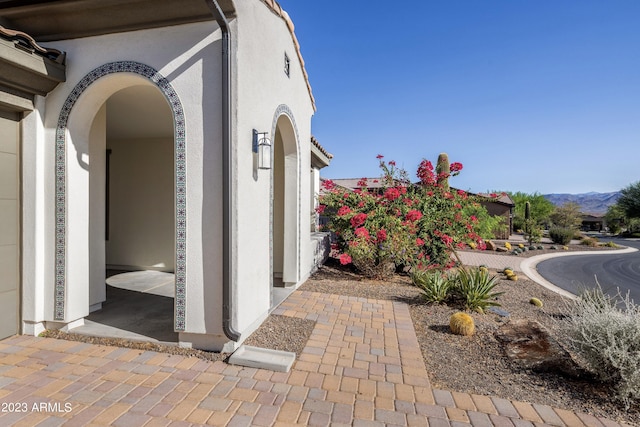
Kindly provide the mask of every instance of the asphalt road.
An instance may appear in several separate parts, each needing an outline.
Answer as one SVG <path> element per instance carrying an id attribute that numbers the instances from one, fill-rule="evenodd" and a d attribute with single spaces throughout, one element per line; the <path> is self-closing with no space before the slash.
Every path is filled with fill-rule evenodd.
<path id="1" fill-rule="evenodd" d="M 586 288 L 596 288 L 596 277 L 605 292 L 612 295 L 616 293 L 618 287 L 623 295 L 628 291 L 635 303 L 640 305 L 640 251 L 626 254 L 596 255 L 581 255 L 553 258 L 539 263 L 536 268 L 544 278 L 559 287 L 575 294 L 579 294 Z M 632 240 L 628 239 L 600 238 L 601 241 L 613 240 L 615 243 L 640 249 L 640 239 Z"/>

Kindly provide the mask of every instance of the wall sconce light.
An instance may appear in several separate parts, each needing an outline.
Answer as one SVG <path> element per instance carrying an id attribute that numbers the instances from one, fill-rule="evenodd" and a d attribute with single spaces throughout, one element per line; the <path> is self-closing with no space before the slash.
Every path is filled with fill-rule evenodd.
<path id="1" fill-rule="evenodd" d="M 253 133 L 253 138 L 252 143 L 253 149 L 253 153 L 257 154 L 258 158 L 258 169 L 271 169 L 271 142 L 269 138 L 267 132 L 257 132 L 254 128 Z"/>

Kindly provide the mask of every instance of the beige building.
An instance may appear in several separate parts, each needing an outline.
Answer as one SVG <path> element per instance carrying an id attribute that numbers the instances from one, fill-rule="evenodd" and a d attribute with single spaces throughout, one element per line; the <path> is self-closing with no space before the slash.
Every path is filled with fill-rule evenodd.
<path id="1" fill-rule="evenodd" d="M 314 195 L 319 189 L 319 169 L 329 164 L 330 156 L 311 136 L 311 120 L 316 106 L 291 20 L 274 0 L 144 0 L 125 3 L 116 0 L 0 1 L 0 262 L 7 275 L 0 279 L 2 337 L 17 333 L 36 334 L 47 328 L 79 328 L 90 313 L 101 309 L 106 300 L 106 270 L 157 270 L 174 274 L 173 324 L 181 345 L 212 349 L 233 349 L 262 323 L 271 308 L 274 286 L 296 287 L 306 279 L 321 256 L 323 237 L 313 234 Z"/>

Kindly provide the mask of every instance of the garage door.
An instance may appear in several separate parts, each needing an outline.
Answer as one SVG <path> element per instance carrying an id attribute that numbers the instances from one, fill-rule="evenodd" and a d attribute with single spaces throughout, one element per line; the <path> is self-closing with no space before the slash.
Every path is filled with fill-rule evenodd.
<path id="1" fill-rule="evenodd" d="M 18 122 L 0 110 L 0 339 L 17 333 L 19 322 L 19 299 L 20 295 L 19 258 L 20 251 L 19 242 L 19 153 L 19 145 Z"/>

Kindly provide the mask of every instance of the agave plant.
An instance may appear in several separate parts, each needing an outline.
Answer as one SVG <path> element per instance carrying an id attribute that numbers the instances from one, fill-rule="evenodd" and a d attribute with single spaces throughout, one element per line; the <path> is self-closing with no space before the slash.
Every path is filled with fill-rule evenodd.
<path id="1" fill-rule="evenodd" d="M 499 282 L 497 276 L 490 276 L 488 272 L 476 268 L 472 269 L 461 268 L 453 280 L 453 293 L 462 300 L 463 305 L 469 310 L 480 311 L 484 312 L 485 309 L 491 306 L 500 306 L 500 304 L 494 300 L 505 292 L 492 292 Z"/>
<path id="2" fill-rule="evenodd" d="M 435 271 L 416 271 L 412 274 L 411 278 L 414 285 L 419 288 L 422 293 L 425 300 L 432 303 L 442 303 L 451 296 L 451 289 L 452 285 L 451 278 L 443 272 L 434 270 Z"/>

